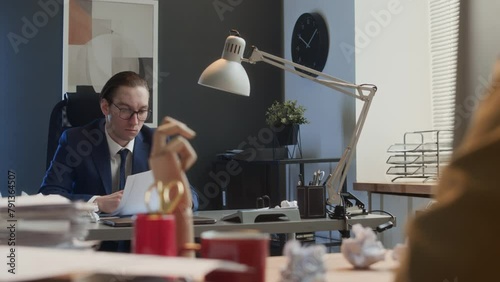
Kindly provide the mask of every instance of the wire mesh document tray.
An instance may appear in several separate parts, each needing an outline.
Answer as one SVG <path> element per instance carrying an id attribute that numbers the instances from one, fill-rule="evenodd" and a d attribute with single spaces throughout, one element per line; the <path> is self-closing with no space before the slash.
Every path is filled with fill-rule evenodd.
<path id="1" fill-rule="evenodd" d="M 385 163 L 392 165 L 387 170 L 386 174 L 395 176 L 392 181 L 404 179 L 420 179 L 424 182 L 431 180 L 438 180 L 441 169 L 450 161 L 452 150 L 452 143 L 449 138 L 451 130 L 431 130 L 427 131 L 406 132 L 404 135 L 403 143 L 397 143 L 392 145 L 388 148 L 387 152 L 391 154 Z"/>

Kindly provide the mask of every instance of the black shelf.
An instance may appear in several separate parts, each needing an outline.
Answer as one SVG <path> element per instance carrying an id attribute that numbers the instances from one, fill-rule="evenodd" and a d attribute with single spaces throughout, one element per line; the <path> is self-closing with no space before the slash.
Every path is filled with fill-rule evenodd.
<path id="1" fill-rule="evenodd" d="M 223 169 L 228 162 L 233 161 L 238 162 L 243 170 L 243 172 L 237 175 L 232 175 L 228 185 L 222 188 L 223 194 L 223 198 L 221 204 L 221 209 L 255 208 L 255 198 L 267 193 L 271 198 L 271 206 L 277 205 L 284 197 L 289 199 L 285 179 L 285 165 L 299 164 L 300 175 L 304 175 L 304 168 L 305 164 L 320 163 L 338 163 L 341 158 L 293 158 L 295 159 L 265 160 L 252 160 L 252 161 L 233 159 L 225 160 L 216 160 L 212 163 L 215 174 Z"/>

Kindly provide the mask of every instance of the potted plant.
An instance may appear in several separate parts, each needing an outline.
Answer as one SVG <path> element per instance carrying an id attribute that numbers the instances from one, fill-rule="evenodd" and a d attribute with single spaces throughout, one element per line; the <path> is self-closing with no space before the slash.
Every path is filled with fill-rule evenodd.
<path id="1" fill-rule="evenodd" d="M 297 100 L 290 100 L 282 102 L 275 101 L 266 111 L 266 122 L 271 128 L 275 134 L 275 145 L 281 146 L 297 144 L 297 137 L 300 124 L 305 124 L 310 123 L 304 115 L 306 108 L 301 105 L 297 105 Z"/>

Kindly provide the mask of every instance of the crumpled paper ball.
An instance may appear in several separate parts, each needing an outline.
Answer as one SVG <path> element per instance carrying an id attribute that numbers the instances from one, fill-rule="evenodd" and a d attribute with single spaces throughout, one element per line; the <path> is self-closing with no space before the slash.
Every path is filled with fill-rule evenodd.
<path id="1" fill-rule="evenodd" d="M 297 202 L 298 201 L 290 201 L 284 200 L 280 203 L 282 208 L 298 207 Z"/>
<path id="2" fill-rule="evenodd" d="M 294 240 L 290 240 L 285 244 L 284 251 L 284 255 L 288 257 L 288 263 L 285 269 L 281 273 L 281 282 L 322 282 L 326 281 L 325 272 L 326 274 L 323 258 L 326 251 L 326 247 L 322 245 L 313 245 L 302 247 L 298 241 Z"/>
<path id="3" fill-rule="evenodd" d="M 406 243 L 404 244 L 398 244 L 393 248 L 392 257 L 393 259 L 397 261 L 401 261 L 401 260 L 407 251 L 407 245 Z"/>
<path id="4" fill-rule="evenodd" d="M 356 224 L 351 228 L 354 234 L 354 238 L 344 239 L 341 246 L 341 251 L 345 258 L 356 268 L 367 268 L 374 263 L 385 259 L 385 255 L 386 251 L 381 242 L 377 240 L 375 233 L 369 228 L 363 228 L 360 224 Z"/>

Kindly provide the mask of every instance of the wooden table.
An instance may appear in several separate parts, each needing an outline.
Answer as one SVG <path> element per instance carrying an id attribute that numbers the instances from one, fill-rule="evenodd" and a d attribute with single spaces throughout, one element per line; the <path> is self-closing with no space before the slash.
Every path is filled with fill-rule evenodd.
<path id="1" fill-rule="evenodd" d="M 385 261 L 378 262 L 374 264 L 367 270 L 355 270 L 349 262 L 345 259 L 341 253 L 336 253 L 326 254 L 324 262 L 327 270 L 326 277 L 326 281 L 357 282 L 392 282 L 395 278 L 395 271 L 400 264 L 391 258 L 392 251 L 388 251 L 386 255 Z M 266 271 L 266 282 L 275 282 L 280 281 L 281 271 L 287 264 L 287 258 L 282 256 L 278 257 L 268 257 Z"/>
<path id="2" fill-rule="evenodd" d="M 433 196 L 433 192 L 436 186 L 436 183 L 386 183 L 364 182 L 356 182 L 352 184 L 355 191 L 364 191 L 368 192 L 368 207 L 372 208 L 372 193 L 381 194 L 396 195 L 400 196 L 417 197 L 430 198 Z"/>

